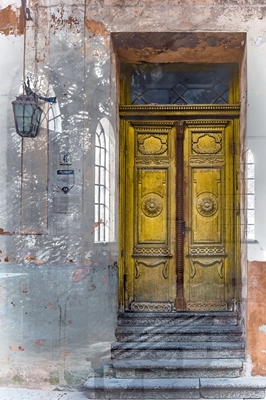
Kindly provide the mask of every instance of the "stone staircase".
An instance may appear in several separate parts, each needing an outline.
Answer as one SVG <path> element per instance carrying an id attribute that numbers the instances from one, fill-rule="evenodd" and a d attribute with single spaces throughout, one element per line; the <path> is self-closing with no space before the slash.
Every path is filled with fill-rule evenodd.
<path id="1" fill-rule="evenodd" d="M 118 315 L 118 326 L 116 332 L 117 342 L 112 344 L 111 353 L 111 362 L 114 374 L 114 378 L 99 378 L 89 379 L 85 385 L 88 391 L 88 398 L 123 399 L 148 399 L 231 398 L 265 398 L 266 378 L 241 377 L 245 355 L 245 345 L 241 325 L 236 312 L 189 312 L 159 313 L 129 312 Z"/>

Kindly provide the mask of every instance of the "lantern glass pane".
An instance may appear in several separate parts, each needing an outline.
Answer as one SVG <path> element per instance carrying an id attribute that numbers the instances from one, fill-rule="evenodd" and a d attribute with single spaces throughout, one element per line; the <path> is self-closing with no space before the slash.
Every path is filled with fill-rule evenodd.
<path id="1" fill-rule="evenodd" d="M 31 116 L 33 112 L 33 108 L 32 104 L 26 104 L 24 107 L 24 112 L 26 116 Z"/>
<path id="2" fill-rule="evenodd" d="M 28 132 L 30 131 L 31 119 L 29 118 L 22 117 L 18 118 L 17 116 L 17 123 L 19 132 L 23 133 L 23 134 Z"/>
<path id="3" fill-rule="evenodd" d="M 24 106 L 21 104 L 15 104 L 14 107 L 15 111 L 15 115 L 18 117 L 23 117 L 24 110 Z"/>
<path id="4" fill-rule="evenodd" d="M 42 111 L 39 107 L 37 107 L 34 112 L 32 118 L 32 136 L 36 136 L 37 135 L 40 122 Z"/>

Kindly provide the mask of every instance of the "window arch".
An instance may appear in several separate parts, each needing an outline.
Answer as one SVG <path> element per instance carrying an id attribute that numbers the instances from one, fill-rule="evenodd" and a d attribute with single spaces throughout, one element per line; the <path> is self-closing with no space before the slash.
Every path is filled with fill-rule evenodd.
<path id="1" fill-rule="evenodd" d="M 49 105 L 48 117 L 49 129 L 50 131 L 54 131 L 60 133 L 62 133 L 62 120 L 61 116 L 60 107 L 58 101 L 56 103 L 52 104 Z M 49 96 L 51 97 L 55 97 L 55 94 L 52 85 L 49 85 Z"/>
<path id="2" fill-rule="evenodd" d="M 95 134 L 95 211 L 95 222 L 94 239 L 95 243 L 103 243 L 110 242 L 115 240 L 114 231 L 114 211 L 115 213 L 114 204 L 115 204 L 114 197 L 115 196 L 114 189 L 115 167 L 114 150 L 114 135 L 112 127 L 108 119 L 104 118 L 98 123 Z"/>
<path id="3" fill-rule="evenodd" d="M 254 157 L 252 151 L 249 149 L 247 149 L 246 154 L 246 225 L 246 236 L 247 240 L 255 240 L 255 172 Z"/>

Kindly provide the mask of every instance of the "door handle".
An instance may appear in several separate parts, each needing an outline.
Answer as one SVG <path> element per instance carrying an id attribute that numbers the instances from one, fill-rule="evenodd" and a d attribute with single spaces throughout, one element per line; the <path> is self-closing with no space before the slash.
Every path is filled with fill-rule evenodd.
<path id="1" fill-rule="evenodd" d="M 182 233 L 182 237 L 184 240 L 186 231 L 192 230 L 190 229 L 192 228 L 186 227 L 186 221 L 181 221 Z"/>
<path id="2" fill-rule="evenodd" d="M 185 236 L 186 226 L 186 221 L 183 221 L 181 222 L 182 226 L 182 237 L 184 240 Z"/>

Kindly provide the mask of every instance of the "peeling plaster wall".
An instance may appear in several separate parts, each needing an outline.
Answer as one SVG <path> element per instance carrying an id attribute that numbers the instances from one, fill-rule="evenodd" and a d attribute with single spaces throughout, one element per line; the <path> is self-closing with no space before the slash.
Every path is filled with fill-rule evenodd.
<path id="1" fill-rule="evenodd" d="M 242 133 L 246 131 L 247 143 L 255 155 L 256 171 L 256 242 L 248 246 L 248 260 L 256 260 L 243 275 L 249 284 L 248 301 L 248 353 L 253 363 L 253 374 L 266 374 L 264 368 L 264 327 L 266 323 L 265 305 L 263 300 L 266 238 L 264 210 L 265 198 L 264 180 L 265 162 L 265 130 L 264 111 L 266 107 L 266 42 L 265 6 L 249 0 L 216 1 L 172 0 L 162 2 L 153 0 L 146 2 L 132 1 L 128 4 L 118 0 L 65 1 L 27 1 L 32 20 L 23 21 L 19 1 L 5 1 L 0 9 L 0 43 L 5 55 L 0 61 L 3 79 L 0 84 L 1 167 L 0 230 L 0 313 L 1 332 L 0 357 L 0 384 L 39 387 L 61 385 L 80 386 L 92 369 L 108 363 L 110 343 L 114 340 L 117 308 L 117 237 L 108 243 L 94 243 L 94 194 L 95 132 L 99 121 L 107 117 L 114 131 L 115 160 L 118 160 L 118 115 L 117 111 L 119 86 L 117 76 L 120 60 L 148 61 L 157 57 L 159 62 L 165 61 L 202 62 L 221 62 L 221 54 L 239 63 L 242 56 L 241 46 L 246 46 L 247 58 L 247 113 L 244 108 L 246 100 L 245 73 L 242 74 Z M 30 78 L 32 89 L 45 96 L 57 96 L 57 106 L 41 103 L 44 113 L 39 135 L 34 139 L 22 139 L 15 133 L 12 112 L 10 103 L 21 90 L 21 84 L 26 77 Z M 160 48 L 158 42 L 142 44 L 141 54 L 134 50 L 130 56 L 131 47 L 128 41 L 118 46 L 115 42 L 115 34 L 138 32 L 176 33 L 175 41 Z M 247 42 L 238 47 L 222 42 L 218 45 L 212 32 L 247 32 Z M 74 169 L 74 187 L 66 194 L 61 191 L 57 170 Z M 116 184 L 113 193 L 116 234 L 118 215 L 117 186 L 117 161 L 115 167 Z M 71 165 L 60 165 L 60 155 L 63 151 L 71 153 Z M 193 33 L 210 32 L 199 45 Z M 246 149 L 243 138 L 242 157 Z M 259 308 L 260 320 L 255 316 Z"/>
<path id="2" fill-rule="evenodd" d="M 20 6 L 20 2 L 18 1 L 8 2 L 3 1 L 0 6 L 0 33 L 6 35 L 6 36 L 11 35 L 16 35 L 14 36 L 20 35 L 24 33 L 25 22 L 23 17 L 22 8 L 18 6 Z"/>
<path id="3" fill-rule="evenodd" d="M 0 94 L 2 108 L 0 113 L 1 135 L 0 152 L 1 156 L 0 241 L 0 305 L 1 309 L 0 384 L 6 384 L 30 387 L 52 387 L 60 385 L 80 387 L 91 371 L 100 369 L 110 359 L 110 343 L 114 341 L 117 307 L 117 255 L 116 242 L 94 245 L 94 156 L 95 132 L 98 122 L 106 117 L 116 127 L 110 93 L 110 39 L 96 36 L 99 32 L 89 32 L 84 25 L 84 4 L 72 6 L 48 7 L 43 3 L 29 8 L 33 20 L 29 20 L 23 36 L 9 25 L 7 32 L 6 13 L 12 6 L 7 5 L 3 19 L 3 30 L 0 18 L 0 44 L 6 55 L 1 61 L 2 80 Z M 57 96 L 57 105 L 51 107 L 46 103 L 40 102 L 43 112 L 41 129 L 36 139 L 22 139 L 15 133 L 11 103 L 21 91 L 22 82 L 28 77 L 34 91 L 47 96 Z M 60 190 L 57 170 L 74 170 L 74 186 L 66 195 Z M 71 165 L 60 165 L 60 153 L 66 151 L 71 154 Z M 20 15 L 20 9 L 15 10 L 12 15 Z"/>
<path id="4" fill-rule="evenodd" d="M 264 262 L 253 261 L 249 263 L 248 279 L 248 336 L 247 351 L 250 358 L 250 362 L 252 366 L 252 375 L 266 375 L 266 316 L 265 295 L 266 273 L 266 263 Z"/>

